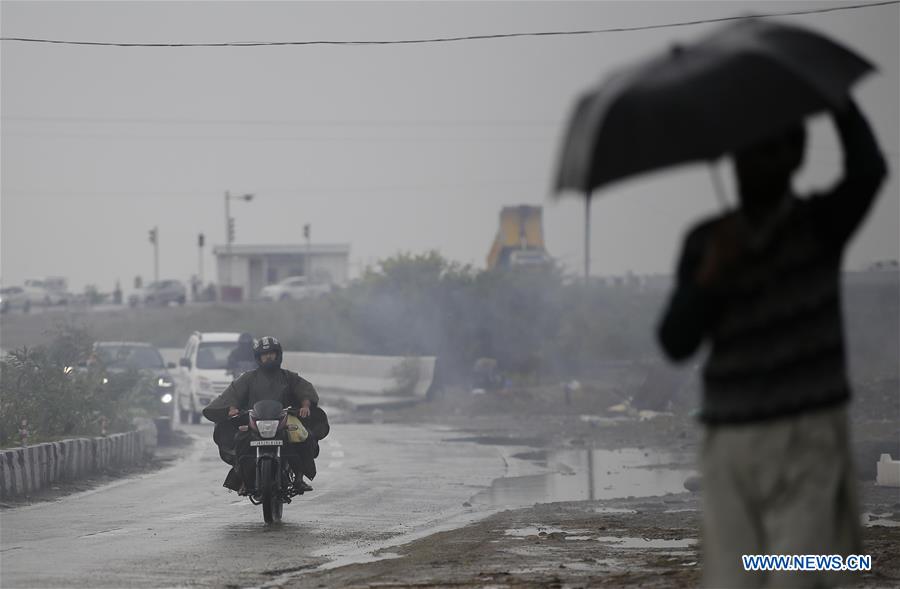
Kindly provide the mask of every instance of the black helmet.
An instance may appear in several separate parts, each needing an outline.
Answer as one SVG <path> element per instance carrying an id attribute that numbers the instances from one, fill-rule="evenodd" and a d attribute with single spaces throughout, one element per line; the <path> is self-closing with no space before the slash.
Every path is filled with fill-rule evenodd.
<path id="1" fill-rule="evenodd" d="M 267 369 L 275 369 L 280 367 L 282 362 L 283 352 L 280 342 L 275 338 L 271 336 L 264 336 L 253 342 L 253 353 L 258 365 L 262 368 Z M 261 361 L 261 355 L 274 352 L 276 355 L 275 361 L 264 364 Z"/>

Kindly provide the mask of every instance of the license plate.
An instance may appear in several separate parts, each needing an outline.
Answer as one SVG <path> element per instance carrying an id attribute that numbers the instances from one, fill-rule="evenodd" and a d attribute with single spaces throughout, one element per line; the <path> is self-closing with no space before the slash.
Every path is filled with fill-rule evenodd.
<path id="1" fill-rule="evenodd" d="M 256 446 L 279 446 L 283 445 L 283 440 L 251 440 L 250 445 L 251 447 Z"/>

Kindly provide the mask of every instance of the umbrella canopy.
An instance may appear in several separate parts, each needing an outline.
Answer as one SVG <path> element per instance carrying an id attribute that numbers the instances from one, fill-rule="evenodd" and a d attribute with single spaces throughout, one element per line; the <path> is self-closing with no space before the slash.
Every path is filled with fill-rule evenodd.
<path id="1" fill-rule="evenodd" d="M 579 97 L 570 119 L 557 172 L 556 191 L 571 189 L 586 193 L 620 178 L 688 161 L 712 160 L 778 132 L 812 114 L 845 104 L 851 86 L 874 67 L 867 60 L 820 34 L 805 29 L 762 19 L 746 19 L 726 26 L 691 46 L 680 46 L 611 75 L 601 85 Z"/>

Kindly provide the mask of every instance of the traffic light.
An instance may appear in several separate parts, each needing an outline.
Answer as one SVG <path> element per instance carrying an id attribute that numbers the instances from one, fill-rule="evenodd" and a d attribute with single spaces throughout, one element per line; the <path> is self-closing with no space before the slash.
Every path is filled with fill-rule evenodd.
<path id="1" fill-rule="evenodd" d="M 305 239 L 309 239 L 310 237 L 310 224 L 305 224 L 303 228 L 303 234 Z"/>
<path id="2" fill-rule="evenodd" d="M 151 244 L 156 244 L 157 242 L 157 228 L 152 228 L 154 229 L 149 230 L 149 240 Z"/>
<path id="3" fill-rule="evenodd" d="M 229 217 L 228 222 L 228 242 L 230 243 L 234 242 L 235 238 L 235 225 L 233 217 Z"/>
<path id="4" fill-rule="evenodd" d="M 203 233 L 199 233 L 198 236 L 198 247 L 202 248 L 205 244 L 205 237 Z"/>

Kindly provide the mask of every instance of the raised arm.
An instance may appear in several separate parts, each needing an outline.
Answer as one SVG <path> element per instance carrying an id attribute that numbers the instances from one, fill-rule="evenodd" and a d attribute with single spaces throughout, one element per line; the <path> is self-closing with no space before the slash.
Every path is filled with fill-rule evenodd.
<path id="1" fill-rule="evenodd" d="M 874 135 L 866 119 L 852 99 L 844 111 L 832 113 L 844 153 L 844 176 L 827 194 L 812 198 L 812 205 L 818 230 L 828 244 L 839 248 L 844 246 L 865 218 L 887 173 L 886 165 Z"/>

